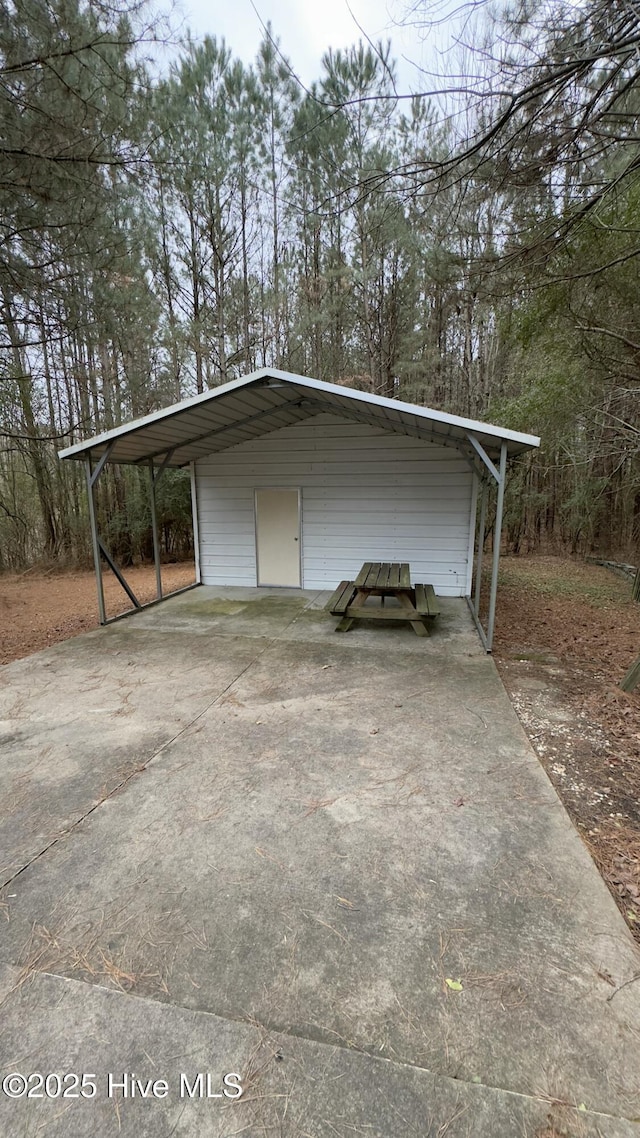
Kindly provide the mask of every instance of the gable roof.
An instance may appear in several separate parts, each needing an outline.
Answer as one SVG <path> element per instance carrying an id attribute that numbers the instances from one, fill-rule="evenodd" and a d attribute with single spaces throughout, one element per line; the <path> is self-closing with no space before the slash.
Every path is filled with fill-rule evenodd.
<path id="1" fill-rule="evenodd" d="M 59 451 L 60 459 L 106 458 L 108 462 L 134 464 L 157 458 L 166 466 L 179 467 L 205 455 L 212 454 L 321 413 L 329 413 L 397 433 L 473 452 L 474 438 L 492 459 L 498 457 L 503 441 L 510 456 L 540 446 L 538 437 L 334 384 L 270 368 L 264 368 Z"/>

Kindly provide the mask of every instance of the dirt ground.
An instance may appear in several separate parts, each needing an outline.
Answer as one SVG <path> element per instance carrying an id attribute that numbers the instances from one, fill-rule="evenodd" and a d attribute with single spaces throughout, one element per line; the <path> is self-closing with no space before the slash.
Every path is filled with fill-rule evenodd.
<path id="1" fill-rule="evenodd" d="M 631 601 L 631 583 L 603 567 L 558 557 L 521 557 L 502 560 L 494 655 L 504 683 L 533 746 L 602 873 L 634 935 L 640 943 L 640 690 L 628 696 L 619 689 L 619 681 L 640 651 L 640 606 Z M 0 663 L 6 663 L 97 626 L 95 582 L 92 572 L 45 573 L 32 571 L 0 578 Z M 129 570 L 127 577 L 141 602 L 155 598 L 155 577 L 152 565 Z M 192 563 L 162 566 L 163 586 L 167 593 L 194 581 Z M 117 580 L 106 571 L 105 592 L 109 616 L 125 611 L 130 605 Z"/>
<path id="2" fill-rule="evenodd" d="M 500 674 L 532 745 L 595 860 L 636 939 L 640 942 L 640 689 L 628 695 L 617 686 L 640 651 L 640 606 L 631 600 L 631 582 L 600 566 L 556 557 L 504 558 L 502 562 L 494 652 Z"/>
<path id="3" fill-rule="evenodd" d="M 0 575 L 0 664 L 7 663 L 98 626 L 97 594 L 93 571 L 49 572 L 30 570 L 20 575 Z M 152 601 L 156 595 L 155 569 L 151 564 L 127 570 L 125 576 L 140 602 Z M 105 601 L 108 616 L 113 616 L 131 609 L 131 603 L 113 574 L 107 568 L 104 572 Z M 193 562 L 162 565 L 163 591 L 168 593 L 194 582 L 195 574 Z"/>

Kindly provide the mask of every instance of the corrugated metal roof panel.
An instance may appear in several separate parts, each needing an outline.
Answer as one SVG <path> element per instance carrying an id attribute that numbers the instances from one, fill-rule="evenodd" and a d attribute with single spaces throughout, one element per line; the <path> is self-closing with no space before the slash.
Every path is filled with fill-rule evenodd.
<path id="1" fill-rule="evenodd" d="M 384 430 L 467 449 L 471 433 L 493 458 L 498 454 L 502 442 L 506 442 L 509 454 L 516 454 L 539 445 L 537 437 L 360 391 L 272 369 L 262 369 L 241 379 L 233 381 L 60 451 L 58 457 L 66 459 L 100 458 L 108 449 L 110 462 L 137 463 L 153 458 L 163 458 L 172 450 L 168 465 L 181 466 L 209 453 L 215 453 L 324 411 L 378 427 Z"/>

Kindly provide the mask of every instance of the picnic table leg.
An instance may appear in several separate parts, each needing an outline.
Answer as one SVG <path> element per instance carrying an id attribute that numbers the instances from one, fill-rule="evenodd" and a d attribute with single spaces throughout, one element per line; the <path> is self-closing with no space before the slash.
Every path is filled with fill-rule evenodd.
<path id="1" fill-rule="evenodd" d="M 355 618 L 349 617 L 345 615 L 336 627 L 335 631 L 340 632 L 347 632 L 353 625 Z M 348 607 L 351 608 L 358 608 L 363 606 L 367 600 L 368 594 L 358 590 L 356 596 L 352 601 Z"/>
<path id="2" fill-rule="evenodd" d="M 415 619 L 410 620 L 411 625 L 418 636 L 430 636 L 429 631 L 422 617 L 417 611 L 411 595 L 408 592 L 398 593 L 398 599 L 405 610 L 415 615 Z"/>

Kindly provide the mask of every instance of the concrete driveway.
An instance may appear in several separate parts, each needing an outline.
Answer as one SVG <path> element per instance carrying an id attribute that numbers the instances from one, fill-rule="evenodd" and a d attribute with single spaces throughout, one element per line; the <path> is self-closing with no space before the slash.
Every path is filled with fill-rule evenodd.
<path id="1" fill-rule="evenodd" d="M 322 609 L 326 594 L 200 589 L 6 667 L 0 673 L 0 869 L 0 1077 L 13 1074 L 0 1093 L 0 1135 L 64 1136 L 350 1138 L 628 1138 L 640 1136 L 640 979 L 640 954 L 520 727 L 491 660 L 483 653 L 463 602 L 448 600 L 434 636 L 419 639 L 408 626 L 361 626 L 342 636 Z"/>

